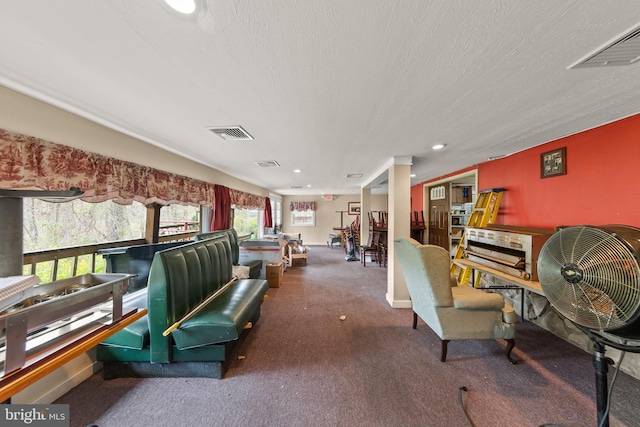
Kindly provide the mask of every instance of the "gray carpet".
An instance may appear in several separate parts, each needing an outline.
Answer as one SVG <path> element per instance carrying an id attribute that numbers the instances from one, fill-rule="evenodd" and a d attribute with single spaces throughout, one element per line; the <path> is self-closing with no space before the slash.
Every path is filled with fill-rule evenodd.
<path id="1" fill-rule="evenodd" d="M 387 270 L 376 265 L 345 261 L 342 249 L 317 246 L 310 249 L 307 266 L 286 270 L 281 288 L 271 288 L 262 307 L 262 316 L 237 352 L 246 358 L 233 360 L 224 380 L 196 378 L 144 379 L 117 379 L 104 382 L 98 373 L 54 403 L 70 403 L 71 426 L 84 426 L 94 423 L 101 427 L 164 426 L 469 426 L 459 401 L 460 395 L 475 427 L 560 425 L 568 427 L 596 426 L 595 377 L 590 355 L 530 323 L 519 323 L 514 354 L 521 362 L 512 366 L 503 355 L 505 343 L 498 341 L 454 341 L 450 342 L 447 363 L 439 362 L 440 341 L 422 321 L 413 331 L 411 309 L 392 309 L 385 299 Z M 640 382 L 621 372 L 614 388 L 610 420 L 611 426 L 640 426 Z M 468 389 L 463 394 L 458 389 L 463 386 Z"/>

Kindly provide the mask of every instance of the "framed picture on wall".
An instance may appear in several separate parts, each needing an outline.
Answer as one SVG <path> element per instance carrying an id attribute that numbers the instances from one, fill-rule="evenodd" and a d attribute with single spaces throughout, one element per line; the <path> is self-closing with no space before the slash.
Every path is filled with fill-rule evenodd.
<path id="1" fill-rule="evenodd" d="M 361 203 L 359 202 L 348 202 L 348 214 L 351 215 L 359 215 L 361 211 Z"/>
<path id="2" fill-rule="evenodd" d="M 541 164 L 541 178 L 545 178 L 563 175 L 566 175 L 566 147 L 561 148 L 541 154 L 540 160 Z"/>

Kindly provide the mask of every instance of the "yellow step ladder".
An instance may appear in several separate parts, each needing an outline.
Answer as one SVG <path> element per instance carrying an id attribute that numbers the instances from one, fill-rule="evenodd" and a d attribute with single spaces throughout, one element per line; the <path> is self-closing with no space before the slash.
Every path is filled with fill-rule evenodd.
<path id="1" fill-rule="evenodd" d="M 504 188 L 494 188 L 481 191 L 478 194 L 468 221 L 465 227 L 471 228 L 485 228 L 488 224 L 492 224 L 496 220 Z M 466 228 L 465 229 L 457 246 L 451 265 L 451 271 L 457 278 L 458 283 L 462 285 L 468 284 L 472 274 L 472 268 L 456 264 L 456 260 L 463 258 L 464 250 L 466 243 Z M 474 286 L 478 287 L 480 276 L 480 272 L 476 273 Z"/>

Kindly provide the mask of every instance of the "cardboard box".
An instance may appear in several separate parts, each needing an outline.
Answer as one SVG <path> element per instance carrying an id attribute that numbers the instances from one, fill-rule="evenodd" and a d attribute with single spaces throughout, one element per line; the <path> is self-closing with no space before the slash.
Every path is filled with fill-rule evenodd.
<path id="1" fill-rule="evenodd" d="M 297 267 L 306 266 L 307 264 L 307 255 L 308 254 L 305 253 L 301 254 L 290 254 L 290 265 L 293 267 Z"/>
<path id="2" fill-rule="evenodd" d="M 280 287 L 282 283 L 283 273 L 283 263 L 281 262 L 279 263 L 270 263 L 266 265 L 266 279 L 268 282 L 270 288 L 276 288 Z"/>
<path id="3" fill-rule="evenodd" d="M 463 187 L 453 187 L 451 190 L 451 203 L 468 203 L 472 201 L 472 188 L 468 186 Z"/>
<path id="4" fill-rule="evenodd" d="M 294 245 L 288 244 L 287 248 L 288 266 L 295 267 L 306 266 L 306 262 L 308 250 L 308 247 L 303 247 L 299 245 Z"/>

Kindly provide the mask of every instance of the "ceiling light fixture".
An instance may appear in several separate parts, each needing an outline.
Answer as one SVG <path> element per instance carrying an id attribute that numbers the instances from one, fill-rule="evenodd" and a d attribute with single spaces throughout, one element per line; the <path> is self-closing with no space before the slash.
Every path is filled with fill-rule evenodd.
<path id="1" fill-rule="evenodd" d="M 164 0 L 170 7 L 179 12 L 185 14 L 192 14 L 196 9 L 196 4 L 195 0 Z"/>
<path id="2" fill-rule="evenodd" d="M 435 144 L 437 145 L 433 145 L 432 148 L 434 150 L 439 150 L 447 146 L 445 145 L 447 144 Z"/>
<path id="3" fill-rule="evenodd" d="M 293 172 L 296 173 L 300 173 L 303 171 L 300 169 L 294 169 Z"/>
<path id="4" fill-rule="evenodd" d="M 362 174 L 348 174 L 347 173 L 346 178 L 360 178 L 364 175 Z"/>

